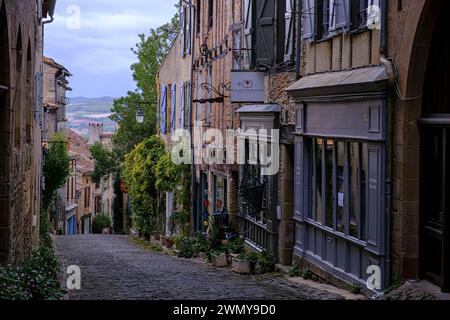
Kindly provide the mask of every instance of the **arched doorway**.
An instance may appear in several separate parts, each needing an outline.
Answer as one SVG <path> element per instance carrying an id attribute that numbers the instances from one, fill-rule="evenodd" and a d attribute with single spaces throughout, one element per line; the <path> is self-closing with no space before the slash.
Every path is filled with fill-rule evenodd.
<path id="1" fill-rule="evenodd" d="M 441 287 L 444 292 L 450 292 L 450 41 L 448 37 L 450 26 L 447 15 L 450 8 L 450 1 L 444 1 L 443 7 L 439 9 L 439 14 L 432 37 L 423 85 L 423 91 L 421 117 L 419 121 L 421 152 L 420 201 L 420 230 L 419 269 L 420 277 L 428 280 Z"/>
<path id="2" fill-rule="evenodd" d="M 0 188 L 0 204 L 0 263 L 8 262 L 9 240 L 9 224 L 10 220 L 9 203 L 9 188 L 2 188 L 9 182 L 10 150 L 10 115 L 9 111 L 10 83 L 10 69 L 9 39 L 7 17 L 4 1 L 0 9 Z"/>

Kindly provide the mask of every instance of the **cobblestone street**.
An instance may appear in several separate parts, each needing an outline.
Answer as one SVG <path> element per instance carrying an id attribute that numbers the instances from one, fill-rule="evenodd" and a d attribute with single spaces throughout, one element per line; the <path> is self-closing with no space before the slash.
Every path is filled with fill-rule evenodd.
<path id="1" fill-rule="evenodd" d="M 242 276 L 225 269 L 218 269 L 206 264 L 153 252 L 147 251 L 129 242 L 128 238 L 124 236 L 86 235 L 87 236 L 56 237 L 56 242 L 58 253 L 63 263 L 63 268 L 69 265 L 78 265 L 81 270 L 81 291 L 70 291 L 67 298 L 75 300 L 107 300 L 111 299 L 150 300 L 163 300 L 180 299 L 185 300 L 242 299 L 281 299 L 285 300 L 318 299 L 342 299 L 341 296 L 304 285 L 292 283 L 283 277 L 269 275 L 261 276 Z"/>

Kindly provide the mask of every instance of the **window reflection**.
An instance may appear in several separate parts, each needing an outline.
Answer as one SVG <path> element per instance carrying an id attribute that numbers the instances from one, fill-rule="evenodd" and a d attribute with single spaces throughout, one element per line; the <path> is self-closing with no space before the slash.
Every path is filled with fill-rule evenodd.
<path id="1" fill-rule="evenodd" d="M 333 222 L 334 200 L 334 192 L 333 183 L 334 177 L 333 173 L 334 157 L 334 142 L 331 140 L 327 140 L 325 156 L 326 157 L 325 161 L 326 169 L 325 175 L 326 175 L 326 216 L 326 226 L 332 228 L 333 228 Z"/>
<path id="2" fill-rule="evenodd" d="M 315 220 L 320 223 L 322 223 L 322 166 L 323 144 L 324 144 L 322 139 L 316 139 L 314 146 L 314 154 L 315 188 Z"/>
<path id="3" fill-rule="evenodd" d="M 337 217 L 336 226 L 336 230 L 343 233 L 345 232 L 344 211 L 345 198 L 344 189 L 344 176 L 345 154 L 345 142 L 337 142 L 336 147 L 336 181 L 337 184 L 336 189 L 337 194 L 336 199 Z"/>

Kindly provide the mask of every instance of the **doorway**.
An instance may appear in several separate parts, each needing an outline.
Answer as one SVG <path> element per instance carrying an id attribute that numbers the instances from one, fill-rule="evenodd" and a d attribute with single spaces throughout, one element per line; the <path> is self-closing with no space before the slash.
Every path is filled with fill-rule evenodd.
<path id="1" fill-rule="evenodd" d="M 448 126 L 432 125 L 422 128 L 422 195 L 421 208 L 422 206 L 421 223 L 422 234 L 421 241 L 421 269 L 422 277 L 441 287 L 444 292 L 449 292 L 450 288 L 449 284 L 450 256 L 450 243 L 449 239 L 450 231 L 450 114 L 448 117 L 441 117 L 432 119 L 428 119 L 428 123 L 436 123 L 448 120 Z"/>
<path id="2" fill-rule="evenodd" d="M 450 234 L 450 42 L 448 38 L 450 27 L 448 22 L 447 13 L 450 8 L 449 2 L 445 0 L 445 5 L 440 12 L 431 42 L 424 82 L 422 108 L 422 117 L 420 121 L 421 143 L 421 163 L 420 230 L 421 234 L 420 241 L 420 269 L 421 277 L 441 287 L 444 292 L 450 292 L 450 242 L 449 238 Z"/>

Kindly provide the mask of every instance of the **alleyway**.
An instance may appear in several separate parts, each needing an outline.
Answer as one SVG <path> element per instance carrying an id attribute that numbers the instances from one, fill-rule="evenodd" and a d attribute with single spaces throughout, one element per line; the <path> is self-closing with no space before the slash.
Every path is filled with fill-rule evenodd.
<path id="1" fill-rule="evenodd" d="M 81 290 L 70 292 L 68 298 L 76 300 L 128 299 L 135 300 L 149 299 L 154 300 L 178 299 L 187 300 L 204 299 L 208 300 L 219 299 L 341 299 L 340 296 L 309 287 L 293 284 L 282 277 L 264 276 L 256 277 L 240 276 L 228 270 L 219 269 L 197 262 L 165 255 L 160 253 L 146 251 L 129 242 L 127 237 L 121 236 L 87 235 L 88 236 L 57 237 L 56 241 L 58 252 L 65 264 L 79 266 L 81 270 Z"/>

